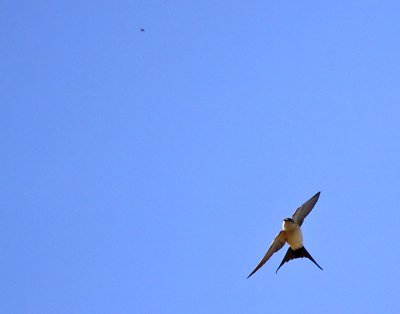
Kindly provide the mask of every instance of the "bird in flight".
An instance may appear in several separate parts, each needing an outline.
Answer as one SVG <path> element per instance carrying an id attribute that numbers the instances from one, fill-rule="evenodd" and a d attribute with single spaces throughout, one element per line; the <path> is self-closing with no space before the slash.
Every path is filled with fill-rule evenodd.
<path id="1" fill-rule="evenodd" d="M 144 28 L 140 28 L 140 32 L 145 32 L 145 29 Z"/>
<path id="2" fill-rule="evenodd" d="M 278 251 L 287 243 L 290 245 L 281 263 L 276 271 L 276 274 L 283 264 L 293 259 L 301 258 L 305 257 L 311 260 L 318 268 L 322 269 L 305 248 L 303 244 L 303 238 L 301 228 L 301 226 L 304 220 L 314 207 L 321 193 L 319 192 L 295 210 L 291 218 L 285 218 L 282 223 L 282 229 L 272 242 L 267 252 L 259 263 L 247 278 L 251 276 L 267 262 L 274 253 Z"/>

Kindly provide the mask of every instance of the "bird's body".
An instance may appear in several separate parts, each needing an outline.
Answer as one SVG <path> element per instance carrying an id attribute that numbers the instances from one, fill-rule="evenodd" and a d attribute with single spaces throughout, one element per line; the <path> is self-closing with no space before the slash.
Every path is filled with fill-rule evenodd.
<path id="1" fill-rule="evenodd" d="M 289 247 L 286 254 L 281 263 L 276 271 L 276 273 L 284 263 L 293 259 L 305 257 L 311 260 L 318 267 L 322 270 L 322 269 L 311 256 L 305 248 L 303 244 L 303 236 L 301 226 L 305 218 L 312 210 L 319 198 L 320 192 L 319 192 L 302 205 L 296 209 L 291 218 L 285 218 L 282 223 L 282 229 L 272 243 L 263 258 L 248 277 L 252 276 L 257 270 L 263 266 L 274 253 L 278 251 L 288 242 Z"/>
<path id="2" fill-rule="evenodd" d="M 286 233 L 286 241 L 293 250 L 300 249 L 303 245 L 303 237 L 301 229 L 299 225 L 298 224 L 291 221 L 284 220 L 282 224 L 282 228 Z"/>

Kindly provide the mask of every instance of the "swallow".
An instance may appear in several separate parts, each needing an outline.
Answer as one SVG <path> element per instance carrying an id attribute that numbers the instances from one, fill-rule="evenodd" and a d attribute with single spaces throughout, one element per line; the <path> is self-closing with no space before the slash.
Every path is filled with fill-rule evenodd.
<path id="1" fill-rule="evenodd" d="M 282 229 L 272 242 L 267 252 L 259 263 L 247 278 L 250 277 L 268 261 L 273 254 L 278 251 L 288 242 L 289 247 L 281 263 L 275 272 L 277 273 L 284 263 L 288 262 L 293 259 L 302 258 L 309 258 L 318 268 L 322 269 L 305 248 L 303 244 L 303 238 L 301 228 L 304 220 L 314 207 L 320 196 L 320 191 L 307 201 L 296 209 L 291 218 L 285 218 L 282 223 Z"/>

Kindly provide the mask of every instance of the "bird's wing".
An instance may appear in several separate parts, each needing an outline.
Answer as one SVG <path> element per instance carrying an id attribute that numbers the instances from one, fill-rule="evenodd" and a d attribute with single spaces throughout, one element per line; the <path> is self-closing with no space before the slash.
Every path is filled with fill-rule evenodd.
<path id="1" fill-rule="evenodd" d="M 256 271 L 264 265 L 274 253 L 278 251 L 283 247 L 286 242 L 286 232 L 284 231 L 280 231 L 280 233 L 279 233 L 271 244 L 268 250 L 262 259 L 252 272 L 250 274 L 247 278 L 248 278 L 253 275 Z"/>
<path id="2" fill-rule="evenodd" d="M 293 213 L 292 218 L 299 226 L 301 226 L 305 218 L 311 211 L 317 202 L 320 195 L 320 191 L 302 205 L 296 209 L 297 210 Z"/>

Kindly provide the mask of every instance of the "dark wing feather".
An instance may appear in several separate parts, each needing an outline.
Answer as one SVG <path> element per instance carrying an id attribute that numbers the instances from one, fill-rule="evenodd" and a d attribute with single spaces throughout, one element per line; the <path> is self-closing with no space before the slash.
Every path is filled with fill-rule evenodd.
<path id="1" fill-rule="evenodd" d="M 278 251 L 285 245 L 286 241 L 286 233 L 282 230 L 276 237 L 274 240 L 271 244 L 268 250 L 262 259 L 252 272 L 250 274 L 247 278 L 248 278 L 253 275 L 256 271 L 264 265 L 274 253 Z"/>
<path id="2" fill-rule="evenodd" d="M 319 198 L 320 194 L 320 192 L 316 194 L 302 205 L 296 209 L 297 210 L 293 213 L 292 218 L 299 226 L 301 226 L 305 218 L 311 211 L 314 207 Z"/>

